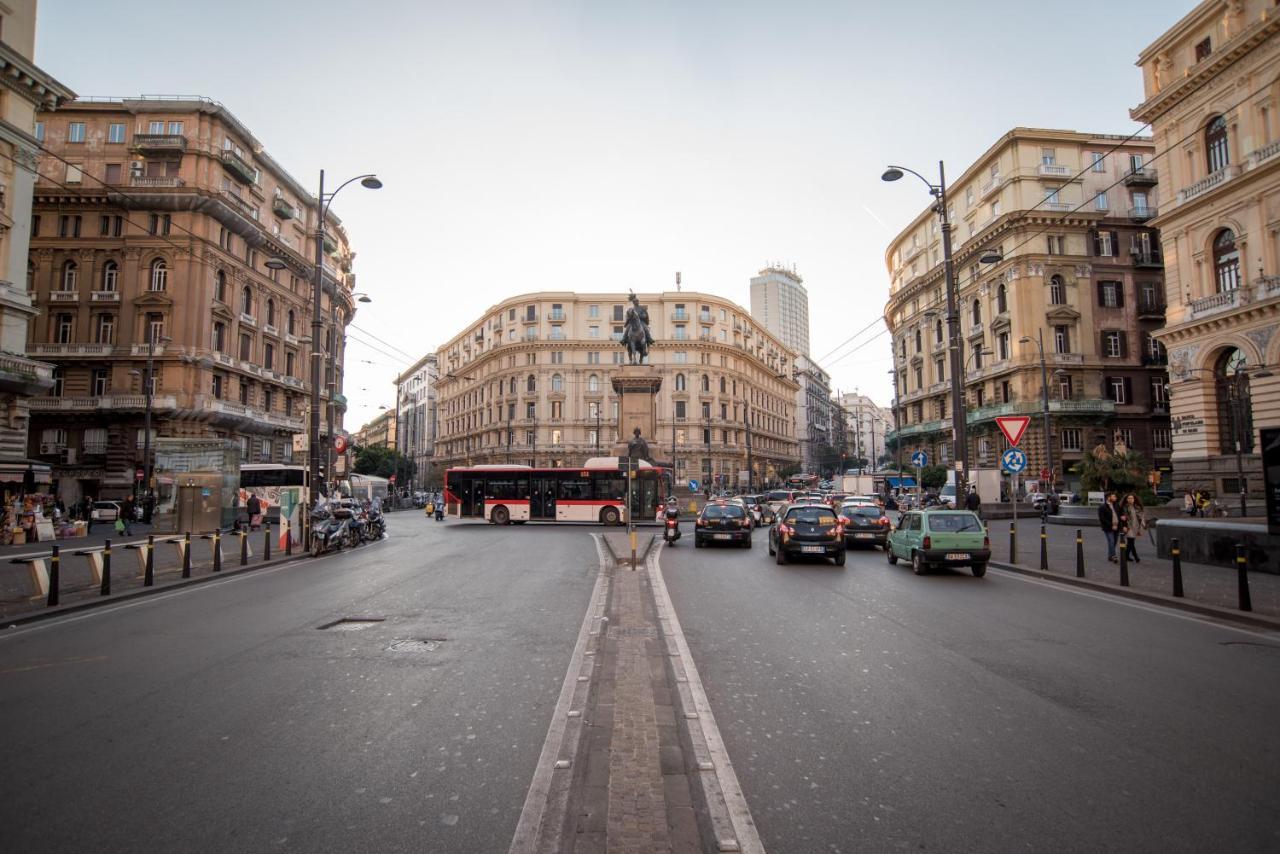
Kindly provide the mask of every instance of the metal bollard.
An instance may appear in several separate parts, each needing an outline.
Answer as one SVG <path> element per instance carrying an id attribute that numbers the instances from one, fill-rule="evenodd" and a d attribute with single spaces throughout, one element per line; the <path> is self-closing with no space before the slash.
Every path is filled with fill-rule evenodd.
<path id="1" fill-rule="evenodd" d="M 49 589 L 47 599 L 47 606 L 55 606 L 59 604 L 60 570 L 60 565 L 59 546 L 55 544 L 51 548 L 51 553 L 49 575 Z"/>
<path id="2" fill-rule="evenodd" d="M 1127 545 L 1127 538 L 1122 530 L 1120 539 L 1119 558 L 1119 572 L 1120 576 L 1119 580 L 1120 586 L 1126 587 L 1130 586 L 1127 555 L 1128 550 Z"/>
<path id="3" fill-rule="evenodd" d="M 1245 546 L 1241 544 L 1236 544 L 1236 561 L 1238 576 L 1238 588 L 1239 610 L 1246 611 L 1252 611 L 1250 593 L 1247 573 L 1248 565 Z M 55 551 L 55 566 L 56 564 L 56 546 Z M 51 596 L 53 589 L 51 586 Z"/>
<path id="4" fill-rule="evenodd" d="M 189 531 L 184 534 L 183 562 L 182 569 L 182 578 L 191 578 L 191 535 Z"/>
<path id="5" fill-rule="evenodd" d="M 240 539 L 240 565 L 243 566 L 247 565 L 248 561 L 248 533 L 244 529 L 238 532 Z"/>
<path id="6" fill-rule="evenodd" d="M 110 595 L 111 589 L 111 540 L 107 538 L 104 542 L 102 561 L 103 559 L 102 574 L 102 580 L 100 590 L 100 595 L 105 596 Z"/>
<path id="7" fill-rule="evenodd" d="M 154 585 L 154 539 L 153 535 L 149 534 L 147 539 L 143 587 L 149 587 Z"/>
<path id="8" fill-rule="evenodd" d="M 221 571 L 221 561 L 220 530 L 215 530 L 212 537 L 212 558 L 213 564 L 212 571 L 216 573 Z"/>
<path id="9" fill-rule="evenodd" d="M 1009 528 L 1009 562 L 1015 565 L 1017 561 L 1016 540 L 1016 524 L 1011 521 Z"/>
<path id="10" fill-rule="evenodd" d="M 1047 534 L 1046 527 L 1043 523 L 1040 527 L 1040 569 L 1043 571 L 1048 571 Z"/>
<path id="11" fill-rule="evenodd" d="M 270 525 L 264 521 L 264 534 L 263 557 L 263 561 L 267 561 L 270 560 L 271 537 Z"/>
<path id="12" fill-rule="evenodd" d="M 286 556 L 292 556 L 292 543 L 291 532 L 288 520 L 284 518 L 282 518 L 281 522 L 286 544 L 285 549 Z"/>
<path id="13" fill-rule="evenodd" d="M 1180 554 L 1180 542 L 1178 538 L 1173 538 L 1171 545 L 1171 549 L 1173 580 L 1173 597 L 1184 597 L 1183 582 Z"/>
<path id="14" fill-rule="evenodd" d="M 1076 545 L 1076 577 L 1081 578 L 1085 578 L 1085 571 L 1082 530 L 1077 528 L 1075 541 Z"/>

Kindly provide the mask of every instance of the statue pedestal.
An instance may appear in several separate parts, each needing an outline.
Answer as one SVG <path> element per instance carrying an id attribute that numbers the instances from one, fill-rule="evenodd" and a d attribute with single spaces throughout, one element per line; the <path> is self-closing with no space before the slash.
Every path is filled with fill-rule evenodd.
<path id="1" fill-rule="evenodd" d="M 627 365 L 616 368 L 611 377 L 612 386 L 619 399 L 618 442 L 615 446 L 615 456 L 626 457 L 628 453 L 628 443 L 631 439 L 635 428 L 639 428 L 642 436 L 650 445 L 651 454 L 657 454 L 657 429 L 656 396 L 662 384 L 662 376 L 650 365 Z"/>

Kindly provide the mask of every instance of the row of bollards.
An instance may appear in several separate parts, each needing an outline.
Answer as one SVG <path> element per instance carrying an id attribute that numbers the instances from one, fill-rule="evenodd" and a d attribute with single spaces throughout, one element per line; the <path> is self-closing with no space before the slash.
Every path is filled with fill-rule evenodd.
<path id="1" fill-rule="evenodd" d="M 79 556 L 86 556 L 99 565 L 94 568 L 100 572 L 99 596 L 110 596 L 112 591 L 112 541 L 105 538 L 101 549 L 91 548 L 74 552 Z M 46 603 L 48 607 L 58 606 L 60 598 L 61 546 L 55 544 L 50 546 Z M 152 587 L 155 583 L 155 535 L 148 534 L 145 543 L 129 544 L 125 548 L 144 550 L 142 561 L 143 587 Z M 179 537 L 162 541 L 181 545 L 181 579 L 192 578 L 191 532 L 187 531 Z M 211 571 L 218 574 L 222 569 L 221 530 L 215 530 L 199 536 L 211 542 Z M 249 566 L 249 531 L 241 530 L 235 532 L 240 538 L 240 566 Z M 269 525 L 263 525 L 262 561 L 271 560 L 271 530 Z M 285 548 L 285 556 L 292 556 L 292 541 L 288 539 Z M 281 530 L 288 533 L 288 522 L 283 520 Z M 45 557 L 27 557 L 30 561 L 43 560 Z"/>

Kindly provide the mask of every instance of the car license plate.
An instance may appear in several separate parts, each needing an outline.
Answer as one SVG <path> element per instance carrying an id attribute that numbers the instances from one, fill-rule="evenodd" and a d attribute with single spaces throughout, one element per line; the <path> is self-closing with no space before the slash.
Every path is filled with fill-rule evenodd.
<path id="1" fill-rule="evenodd" d="M 874 538 L 874 534 L 868 533 L 857 533 L 855 536 L 856 539 L 865 540 Z"/>
<path id="2" fill-rule="evenodd" d="M 721 540 L 727 540 L 731 538 L 731 535 L 726 533 L 718 533 L 714 535 L 714 539 Z"/>
<path id="3" fill-rule="evenodd" d="M 806 545 L 801 547 L 801 553 L 822 553 L 825 549 L 821 546 L 815 545 Z"/>
<path id="4" fill-rule="evenodd" d="M 968 560 L 971 556 L 967 553 L 946 553 L 945 557 L 948 560 Z"/>

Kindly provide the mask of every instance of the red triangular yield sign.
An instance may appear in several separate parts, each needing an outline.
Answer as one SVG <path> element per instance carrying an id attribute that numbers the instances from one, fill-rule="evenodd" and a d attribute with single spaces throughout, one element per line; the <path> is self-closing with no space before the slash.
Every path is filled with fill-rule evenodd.
<path id="1" fill-rule="evenodd" d="M 1030 416 L 1002 416 L 995 419 L 999 428 L 1007 440 L 1010 446 L 1018 446 L 1018 445 L 1030 422 Z"/>

